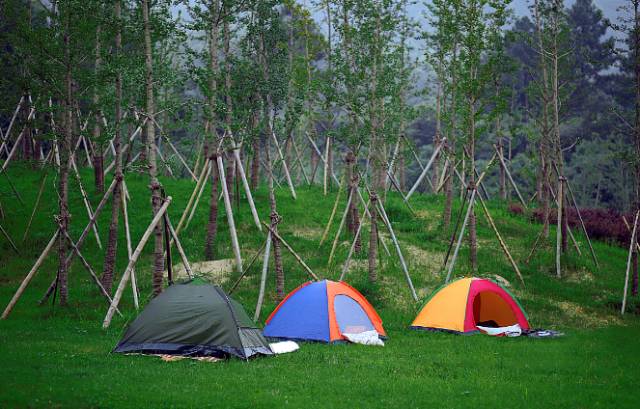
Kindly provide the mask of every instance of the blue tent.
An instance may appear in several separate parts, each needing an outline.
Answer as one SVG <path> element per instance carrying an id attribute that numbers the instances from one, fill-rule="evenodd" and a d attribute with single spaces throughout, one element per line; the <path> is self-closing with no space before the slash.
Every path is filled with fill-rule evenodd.
<path id="1" fill-rule="evenodd" d="M 263 333 L 267 337 L 273 338 L 329 342 L 345 340 L 343 333 L 357 333 L 367 331 L 376 330 L 380 336 L 386 336 L 380 318 L 371 305 L 357 290 L 345 283 L 325 280 L 317 282 L 307 282 L 288 294 L 268 318 Z"/>

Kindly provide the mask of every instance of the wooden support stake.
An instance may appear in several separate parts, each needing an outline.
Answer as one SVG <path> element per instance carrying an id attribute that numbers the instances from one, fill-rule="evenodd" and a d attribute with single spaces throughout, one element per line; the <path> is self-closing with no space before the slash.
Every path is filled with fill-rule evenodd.
<path id="1" fill-rule="evenodd" d="M 291 192 L 293 198 L 297 200 L 297 197 L 293 183 L 291 177 L 288 166 L 285 159 L 276 136 L 272 131 L 272 137 L 274 141 L 278 154 L 282 163 L 285 176 Z"/>
<path id="2" fill-rule="evenodd" d="M 112 302 L 103 321 L 103 328 L 108 328 L 110 324 L 116 309 L 118 306 L 126 285 L 130 277 L 132 269 L 143 250 L 146 243 L 163 216 L 172 200 L 171 196 L 168 196 L 158 211 L 155 215 L 147 229 L 144 233 L 131 258 L 120 281 Z"/>
<path id="3" fill-rule="evenodd" d="M 559 177 L 557 201 L 557 217 L 556 252 L 556 272 L 557 278 L 561 278 L 561 255 L 562 233 L 562 228 L 563 206 L 564 199 L 563 188 L 564 182 L 562 177 Z"/>
<path id="4" fill-rule="evenodd" d="M 173 239 L 188 277 L 191 279 L 194 277 L 193 271 L 192 270 L 190 264 L 179 239 L 172 225 L 167 211 L 166 213 L 165 211 L 164 220 L 169 229 L 170 234 Z"/>
<path id="5" fill-rule="evenodd" d="M 81 194 L 86 211 L 90 220 L 93 218 L 93 212 L 86 192 L 83 186 L 81 179 L 75 160 L 71 157 L 71 162 L 74 172 L 76 180 L 80 189 Z M 92 227 L 98 248 L 102 250 L 102 245 L 98 231 L 97 227 L 97 223 L 94 223 Z"/>
<path id="6" fill-rule="evenodd" d="M 245 265 L 242 273 L 238 278 L 230 289 L 227 293 L 230 295 L 232 294 L 245 276 L 248 271 L 253 265 L 266 246 L 266 240 L 262 245 L 260 249 L 255 253 L 248 265 Z"/>
<path id="7" fill-rule="evenodd" d="M 442 147 L 446 141 L 446 138 L 443 138 L 441 142 L 435 149 L 429 161 L 416 181 L 413 186 L 406 195 L 407 201 L 419 186 L 422 181 L 426 175 L 433 163 L 436 157 L 440 151 Z"/>
<path id="8" fill-rule="evenodd" d="M 17 255 L 20 255 L 20 253 L 18 249 L 13 241 L 9 235 L 4 228 L 0 224 L 0 232 L 3 234 L 10 244 L 10 245 Z"/>
<path id="9" fill-rule="evenodd" d="M 525 285 L 523 277 L 517 265 L 509 251 L 507 246 L 500 234 L 490 213 L 483 199 L 479 195 L 478 197 L 479 201 L 482 207 L 486 217 L 499 242 L 501 247 L 523 285 Z"/>
<path id="10" fill-rule="evenodd" d="M 577 204 L 576 200 L 571 188 L 569 181 L 565 177 L 565 181 L 569 195 L 572 201 L 573 206 L 577 213 L 580 223 L 583 232 L 587 240 L 591 255 L 593 260 L 596 267 L 599 268 L 599 264 L 594 250 L 591 241 L 587 232 L 586 227 Z M 554 162 L 554 167 L 557 174 L 559 175 L 559 170 Z"/>
<path id="11" fill-rule="evenodd" d="M 406 263 L 401 250 L 397 239 L 385 210 L 381 202 L 382 201 L 377 200 L 378 206 L 383 222 L 388 230 L 395 247 L 403 269 L 404 274 L 413 297 L 416 302 L 418 301 L 418 298 L 410 276 L 408 270 Z"/>
<path id="12" fill-rule="evenodd" d="M 493 147 L 504 170 L 521 203 L 525 209 L 528 209 L 527 203 L 526 203 L 521 194 L 515 183 L 509 170 L 504 160 L 504 159 L 496 145 L 493 146 Z"/>
<path id="13" fill-rule="evenodd" d="M 272 238 L 271 232 L 269 230 L 267 237 L 265 248 L 261 278 L 258 298 L 254 315 L 254 323 L 258 320 L 263 302 L 265 291 L 269 260 L 271 248 Z"/>
<path id="14" fill-rule="evenodd" d="M 126 195 L 121 195 L 124 224 L 127 247 L 127 252 L 129 260 L 133 253 L 129 221 Z M 135 266 L 131 272 L 131 278 L 134 306 L 137 311 L 139 308 L 139 298 L 136 275 L 135 272 Z M 126 188 L 126 184 L 123 179 L 122 184 L 123 188 Z"/>
<path id="15" fill-rule="evenodd" d="M 327 162 L 327 161 L 311 137 L 310 137 L 307 132 L 306 135 L 312 146 L 317 155 L 320 159 L 326 166 Z M 335 174 L 332 168 L 331 172 L 331 176 L 335 182 L 339 185 L 340 185 L 340 181 L 339 180 Z"/>
<path id="16" fill-rule="evenodd" d="M 364 211 L 360 219 L 362 221 L 358 225 L 357 229 L 348 254 L 343 266 L 339 281 L 343 281 L 345 276 L 349 269 L 350 262 L 353 254 L 355 250 L 356 243 L 361 233 L 365 218 Z"/>
<path id="17" fill-rule="evenodd" d="M 324 230 L 320 241 L 318 247 L 319 248 L 322 246 L 327 237 L 335 216 L 339 202 L 343 189 L 344 184 L 340 182 L 339 186 L 330 217 Z M 345 176 L 343 175 L 342 179 L 344 182 Z"/>
<path id="18" fill-rule="evenodd" d="M 242 262 L 239 243 L 235 223 L 233 216 L 233 212 L 228 190 L 225 181 L 225 172 L 224 165 L 222 161 L 222 155 L 217 155 L 217 161 L 218 169 L 220 177 L 219 177 L 224 199 L 224 201 L 231 239 L 236 261 L 236 269 L 238 272 L 242 272 Z"/>
<path id="19" fill-rule="evenodd" d="M 106 290 L 88 262 L 84 257 L 67 232 L 64 232 L 66 238 L 73 251 L 74 251 L 79 259 L 98 287 L 101 293 L 105 298 L 110 305 L 112 301 L 110 296 Z M 117 308 L 116 311 L 120 316 L 122 316 L 121 312 Z"/>
<path id="20" fill-rule="evenodd" d="M 178 224 L 176 231 L 179 234 L 190 210 L 194 200 L 196 196 L 200 192 L 201 184 L 205 183 L 205 181 L 210 169 L 209 165 L 210 159 L 206 158 L 200 175 L 195 187 L 189 199 L 181 217 Z"/>
<path id="21" fill-rule="evenodd" d="M 469 203 L 461 229 L 452 258 L 449 265 L 446 278 L 445 283 L 449 283 L 451 276 L 458 254 L 464 234 L 465 229 L 467 225 L 470 214 L 473 209 L 475 201 L 476 193 L 476 189 L 473 189 L 469 201 Z"/>
<path id="22" fill-rule="evenodd" d="M 640 210 L 636 214 L 633 227 L 627 262 L 625 277 L 624 289 L 621 310 L 621 315 L 624 315 L 626 308 L 629 278 L 631 268 L 631 264 L 632 256 L 634 249 L 634 245 L 636 242 L 636 238 L 638 223 L 638 219 L 640 215 Z"/>
<path id="23" fill-rule="evenodd" d="M 236 148 L 232 151 L 238 165 L 238 170 L 240 174 L 242 182 L 245 192 L 255 224 L 260 231 L 262 231 L 260 221 L 255 205 L 250 187 L 246 177 L 245 171 L 240 157 L 239 148 Z"/>
<path id="24" fill-rule="evenodd" d="M 25 278 L 24 278 L 16 292 L 8 304 L 3 313 L 1 318 L 6 319 L 12 310 L 23 293 L 30 282 L 33 278 L 44 261 L 46 257 L 56 242 L 59 235 L 59 228 L 53 235 L 49 242 Z"/>
<path id="25" fill-rule="evenodd" d="M 352 209 L 350 208 L 352 200 L 353 194 L 353 189 L 349 193 L 346 205 L 337 231 L 334 239 L 332 243 L 330 254 L 328 260 L 327 266 L 330 266 L 339 240 L 340 235 L 345 224 L 348 212 Z"/>
<path id="26" fill-rule="evenodd" d="M 302 259 L 292 248 L 280 235 L 267 224 L 263 221 L 262 223 L 275 238 L 279 240 L 292 255 L 296 260 L 303 268 L 313 279 L 317 281 L 319 280 L 318 276 L 314 273 Z"/>

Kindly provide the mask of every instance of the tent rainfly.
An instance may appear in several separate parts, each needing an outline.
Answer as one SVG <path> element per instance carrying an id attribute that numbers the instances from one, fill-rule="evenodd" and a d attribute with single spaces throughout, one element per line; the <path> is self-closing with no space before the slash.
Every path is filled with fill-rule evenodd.
<path id="1" fill-rule="evenodd" d="M 506 327 L 518 324 L 524 330 L 528 330 L 529 326 L 526 314 L 515 298 L 504 288 L 491 280 L 478 278 L 462 278 L 436 290 L 423 307 L 411 325 L 411 329 L 430 330 L 439 330 L 457 333 L 473 333 L 479 331 L 478 325 L 488 327 Z"/>
<path id="2" fill-rule="evenodd" d="M 273 355 L 269 344 L 238 302 L 229 297 L 220 287 L 196 279 L 185 283 L 172 285 L 151 301 L 129 327 L 113 352 L 129 353 L 164 354 L 187 356 L 209 356 L 222 357 L 235 356 L 244 360 L 256 355 Z"/>
<path id="3" fill-rule="evenodd" d="M 344 282 L 337 282 L 326 280 L 317 282 L 307 282 L 288 294 L 267 319 L 263 334 L 270 338 L 325 342 L 332 342 L 348 340 L 343 334 L 356 334 L 371 331 L 376 331 L 380 337 L 387 337 L 382 325 L 382 321 L 372 306 L 361 293 Z"/>

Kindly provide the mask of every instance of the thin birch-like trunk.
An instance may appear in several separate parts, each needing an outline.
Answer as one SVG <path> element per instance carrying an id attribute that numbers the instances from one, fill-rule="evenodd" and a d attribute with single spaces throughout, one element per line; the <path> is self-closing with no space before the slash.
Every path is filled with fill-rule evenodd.
<path id="1" fill-rule="evenodd" d="M 115 153 L 115 174 L 116 184 L 112 198 L 112 210 L 103 271 L 101 282 L 107 293 L 111 293 L 113 283 L 115 263 L 117 254 L 117 245 L 120 209 L 122 202 L 121 196 L 122 192 L 122 183 L 123 177 L 121 147 L 121 125 L 122 77 L 121 70 L 116 67 L 115 90 L 115 133 L 113 141 L 113 145 Z M 118 62 L 122 49 L 121 14 L 121 1 L 117 0 L 114 5 L 114 11 L 116 28 L 115 45 L 115 58 Z"/>
<path id="2" fill-rule="evenodd" d="M 146 123 L 146 151 L 152 199 L 152 205 L 153 215 L 155 216 L 162 205 L 161 190 L 161 185 L 157 176 L 157 171 L 155 141 L 155 125 L 154 117 L 155 113 L 154 92 L 153 59 L 153 52 L 151 39 L 150 0 L 142 0 L 142 11 L 144 26 L 145 60 L 146 87 L 146 113 L 149 118 Z M 161 223 L 155 227 L 154 234 L 154 267 L 152 279 L 153 289 L 154 296 L 160 294 L 163 288 L 164 259 L 163 233 Z"/>

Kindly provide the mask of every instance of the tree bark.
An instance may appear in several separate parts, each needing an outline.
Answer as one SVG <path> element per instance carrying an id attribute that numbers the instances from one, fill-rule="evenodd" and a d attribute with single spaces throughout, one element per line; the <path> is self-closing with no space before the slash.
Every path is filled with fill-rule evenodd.
<path id="1" fill-rule="evenodd" d="M 282 259 L 281 244 L 279 239 L 273 234 L 272 241 L 274 256 L 275 275 L 276 287 L 276 295 L 277 301 L 283 300 L 285 296 L 285 289 L 284 291 L 285 280 Z M 265 149 L 265 155 L 267 162 L 267 166 L 269 174 L 269 201 L 271 213 L 270 214 L 271 228 L 277 235 L 277 230 L 280 217 L 277 212 L 277 205 L 274 188 L 273 164 L 271 160 L 269 149 L 269 139 L 267 138 Z M 268 132 L 271 132 L 270 125 L 268 125 Z M 268 124 L 270 124 L 269 118 L 267 120 Z"/>
<path id="2" fill-rule="evenodd" d="M 94 172 L 94 182 L 96 191 L 101 194 L 104 194 L 104 163 L 102 144 L 100 143 L 101 133 L 101 129 L 102 111 L 98 109 L 100 102 L 100 98 L 97 85 L 94 87 L 93 102 L 95 111 L 92 135 L 92 145 Z M 101 27 L 99 24 L 96 30 L 95 55 L 94 71 L 96 79 L 98 78 L 102 64 L 101 47 Z"/>
<path id="3" fill-rule="evenodd" d="M 59 182 L 58 187 L 59 206 L 58 223 L 60 231 L 58 246 L 58 256 L 59 260 L 57 276 L 57 287 L 60 293 L 60 305 L 67 305 L 68 301 L 68 268 L 67 257 L 68 245 L 65 233 L 68 233 L 70 217 L 68 198 L 68 178 L 70 169 L 73 120 L 72 72 L 70 27 L 71 13 L 71 8 L 66 8 L 65 29 L 63 36 L 64 46 L 65 80 L 64 121 L 64 128 L 62 138 L 58 143 L 60 154 Z"/>
<path id="4" fill-rule="evenodd" d="M 469 136 L 469 158 L 470 162 L 469 167 L 469 188 L 476 190 L 475 179 L 475 108 L 476 110 L 474 96 L 469 99 L 469 113 L 470 117 Z M 470 255 L 470 261 L 472 272 L 475 276 L 478 270 L 477 255 L 477 230 L 475 210 L 472 203 L 470 203 L 471 208 L 469 220 L 469 233 Z"/>
<path id="5" fill-rule="evenodd" d="M 210 158 L 210 163 L 212 164 L 211 181 L 212 185 L 211 188 L 211 192 L 209 214 L 209 218 L 207 228 L 207 234 L 205 244 L 205 258 L 208 260 L 214 260 L 216 256 L 216 248 L 217 226 L 219 192 L 218 188 L 220 180 L 219 179 L 219 172 L 216 164 L 217 162 L 217 155 L 215 152 Z"/>
<path id="6" fill-rule="evenodd" d="M 369 248 L 368 255 L 368 281 L 372 283 L 377 283 L 377 269 L 378 247 L 378 228 L 377 221 L 378 215 L 377 206 L 378 196 L 373 192 L 371 196 L 370 216 L 371 220 L 370 227 Z"/>
<path id="7" fill-rule="evenodd" d="M 113 143 L 115 154 L 115 175 L 116 183 L 112 198 L 112 205 L 111 222 L 109 228 L 109 233 L 105 256 L 103 274 L 101 278 L 101 283 L 107 293 L 111 293 L 113 284 L 115 263 L 117 254 L 117 245 L 119 221 L 119 217 L 122 201 L 122 183 L 123 177 L 121 147 L 121 125 L 122 77 L 121 70 L 116 67 L 115 90 L 115 133 Z M 117 0 L 114 5 L 114 11 L 116 28 L 115 45 L 115 58 L 118 62 L 122 49 L 121 14 L 121 1 Z"/>
<path id="8" fill-rule="evenodd" d="M 155 115 L 153 63 L 153 52 L 151 39 L 150 0 L 142 0 L 142 12 L 144 24 L 145 64 L 146 82 L 145 86 L 146 90 L 146 113 L 148 117 L 146 124 L 146 152 L 150 182 L 153 215 L 155 216 L 162 205 L 161 190 L 161 185 L 157 176 L 157 166 L 156 161 L 154 115 Z M 154 269 L 152 278 L 153 294 L 157 295 L 161 293 L 163 288 L 164 262 L 164 251 L 162 227 L 159 223 L 155 228 L 154 233 Z"/>

